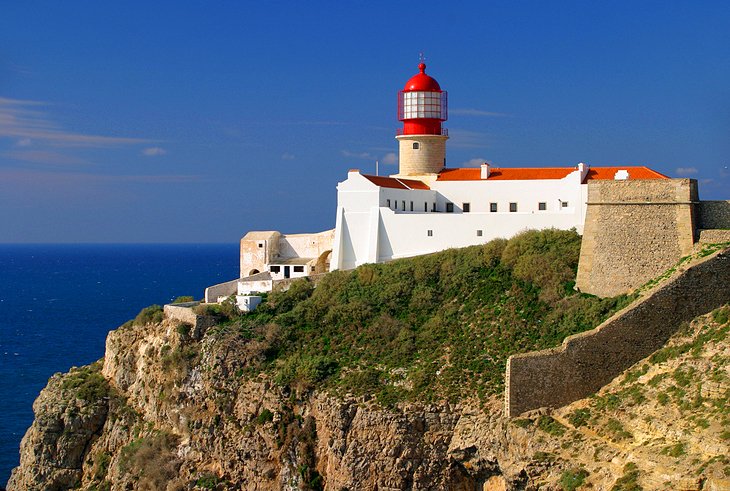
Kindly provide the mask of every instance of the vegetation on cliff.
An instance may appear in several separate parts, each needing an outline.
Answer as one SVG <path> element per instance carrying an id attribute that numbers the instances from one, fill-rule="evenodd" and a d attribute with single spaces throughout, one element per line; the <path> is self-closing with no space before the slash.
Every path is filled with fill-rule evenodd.
<path id="1" fill-rule="evenodd" d="M 270 370 L 279 384 L 301 390 L 316 386 L 357 396 L 369 394 L 386 406 L 404 400 L 456 400 L 476 394 L 483 399 L 502 390 L 504 367 L 509 355 L 558 345 L 566 336 L 590 329 L 631 300 L 626 297 L 603 299 L 578 293 L 573 288 L 580 247 L 580 238 L 574 231 L 549 230 L 525 232 L 509 240 L 496 240 L 487 244 L 385 263 L 364 265 L 352 271 L 330 273 L 315 286 L 306 279 L 293 283 L 288 291 L 271 294 L 256 312 L 238 317 L 217 328 L 222 341 L 234 337 L 248 339 L 249 363 L 243 372 L 256 373 L 263 369 Z"/>

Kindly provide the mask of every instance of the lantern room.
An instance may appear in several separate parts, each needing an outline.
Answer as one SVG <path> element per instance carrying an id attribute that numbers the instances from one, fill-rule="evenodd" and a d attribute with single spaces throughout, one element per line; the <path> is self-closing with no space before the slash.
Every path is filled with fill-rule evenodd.
<path id="1" fill-rule="evenodd" d="M 398 134 L 411 135 L 417 134 L 438 135 L 444 135 L 448 133 L 441 127 L 441 123 L 447 120 L 447 92 L 441 90 L 440 86 L 436 80 L 425 73 L 426 66 L 423 62 L 418 65 L 419 73 L 410 78 L 403 89 L 398 94 L 398 119 L 404 122 L 403 130 L 399 130 Z"/>

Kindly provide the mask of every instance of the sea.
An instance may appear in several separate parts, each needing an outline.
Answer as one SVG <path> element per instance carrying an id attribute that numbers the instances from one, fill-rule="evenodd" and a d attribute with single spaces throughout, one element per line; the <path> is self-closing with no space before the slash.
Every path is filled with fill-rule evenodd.
<path id="1" fill-rule="evenodd" d="M 0 245 L 0 488 L 4 488 L 13 467 L 19 465 L 19 448 L 22 437 L 33 420 L 32 403 L 51 375 L 93 362 L 103 357 L 107 333 L 132 318 L 143 308 L 152 304 L 166 304 L 178 296 L 191 295 L 197 299 L 202 298 L 205 287 L 238 277 L 238 243 L 229 244 L 79 245 Z"/>

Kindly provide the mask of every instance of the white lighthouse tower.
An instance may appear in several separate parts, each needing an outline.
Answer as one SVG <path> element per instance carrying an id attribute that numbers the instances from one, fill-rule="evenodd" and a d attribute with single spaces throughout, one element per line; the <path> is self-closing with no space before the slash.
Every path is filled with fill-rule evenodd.
<path id="1" fill-rule="evenodd" d="M 442 122 L 447 121 L 447 91 L 442 91 L 437 81 L 425 73 L 426 65 L 422 62 L 418 65 L 419 73 L 410 78 L 398 95 L 398 119 L 403 122 L 403 128 L 398 130 L 396 138 L 399 142 L 399 176 L 425 176 L 438 174 L 445 166 L 445 146 L 449 131 L 442 127 Z"/>

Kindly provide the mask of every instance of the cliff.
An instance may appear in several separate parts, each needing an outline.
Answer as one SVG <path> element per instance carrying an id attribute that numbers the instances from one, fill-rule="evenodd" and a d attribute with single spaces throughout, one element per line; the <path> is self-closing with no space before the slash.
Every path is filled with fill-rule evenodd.
<path id="1" fill-rule="evenodd" d="M 145 309 L 137 319 L 109 333 L 103 361 L 53 376 L 34 404 L 36 418 L 21 444 L 21 463 L 8 482 L 8 490 L 239 489 L 453 489 L 458 490 L 577 489 L 581 486 L 596 489 L 728 489 L 730 482 L 730 418 L 727 411 L 730 395 L 729 305 L 685 323 L 663 348 L 630 368 L 597 394 L 555 411 L 537 410 L 513 419 L 504 417 L 500 389 L 491 369 L 503 370 L 506 355 L 560 339 L 574 331 L 568 306 L 579 319 L 596 310 L 602 320 L 621 304 L 568 294 L 551 280 L 536 288 L 526 279 L 516 278 L 493 307 L 485 298 L 466 295 L 494 282 L 503 291 L 523 256 L 540 263 L 523 241 L 515 257 L 503 243 L 498 253 L 513 269 L 503 271 L 493 260 L 496 252 L 451 252 L 420 260 L 428 271 L 434 262 L 443 268 L 438 280 L 421 279 L 412 291 L 384 292 L 379 278 L 392 286 L 389 270 L 399 279 L 410 262 L 362 269 L 324 282 L 313 292 L 300 286 L 270 298 L 261 313 L 196 327 L 163 317 L 160 309 Z M 375 293 L 392 299 L 388 320 L 380 313 L 360 314 L 352 336 L 338 340 L 328 329 L 345 317 L 333 315 L 333 307 L 321 311 L 323 298 L 330 299 L 352 319 L 358 311 L 346 308 L 351 300 L 362 310 L 376 308 L 361 302 Z M 454 306 L 445 317 L 443 305 L 432 308 L 440 320 L 467 325 L 463 330 L 437 331 L 425 303 L 406 329 L 397 301 L 411 312 L 426 283 L 430 296 Z M 465 329 L 495 341 L 478 346 L 492 364 L 463 366 L 456 352 Z M 537 323 L 528 336 L 520 336 L 493 319 L 511 319 L 520 332 L 525 327 L 515 319 L 528 318 Z M 404 343 L 419 351 L 417 358 L 365 350 L 376 344 L 392 351 Z M 433 358 L 417 333 L 425 325 L 434 337 Z M 559 318 L 539 305 L 550 302 L 562 308 Z M 374 342 L 371 327 L 388 328 L 387 335 Z M 424 362 L 438 364 L 424 383 Z M 463 270 L 470 281 L 459 287 Z M 572 326 L 557 336 L 558 325 Z M 475 380 L 488 390 L 473 390 Z"/>

